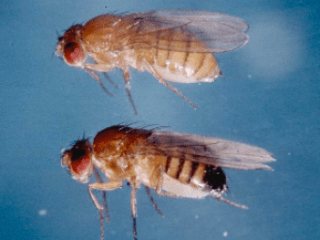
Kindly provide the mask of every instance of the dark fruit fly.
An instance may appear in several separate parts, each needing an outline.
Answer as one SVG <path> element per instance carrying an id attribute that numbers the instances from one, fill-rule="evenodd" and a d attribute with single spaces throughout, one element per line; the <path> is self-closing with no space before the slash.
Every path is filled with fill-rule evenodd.
<path id="1" fill-rule="evenodd" d="M 63 150 L 62 157 L 62 166 L 67 167 L 72 178 L 82 183 L 87 183 L 93 171 L 99 182 L 88 184 L 90 196 L 100 213 L 101 227 L 101 239 L 104 239 L 103 222 L 103 207 L 94 195 L 93 190 L 99 190 L 103 193 L 123 187 L 123 179 L 131 185 L 131 207 L 133 222 L 133 235 L 135 240 L 137 239 L 136 222 L 137 209 L 136 202 L 136 189 L 144 185 L 155 209 L 162 215 L 162 213 L 151 196 L 150 189 L 154 189 L 158 195 L 170 197 L 180 197 L 202 199 L 208 196 L 242 209 L 247 209 L 246 206 L 230 201 L 222 196 L 228 189 L 226 178 L 222 168 L 228 168 L 242 170 L 273 170 L 264 163 L 276 161 L 269 152 L 261 148 L 241 143 L 210 137 L 171 132 L 132 128 L 128 126 L 116 125 L 100 131 L 95 137 L 92 144 L 86 139 L 82 139 L 75 142 L 70 149 Z M 109 182 L 103 182 L 98 174 L 98 169 L 108 178 Z M 102 199 L 105 203 L 105 194 Z"/>
<path id="2" fill-rule="evenodd" d="M 168 82 L 187 83 L 212 82 L 222 74 L 213 53 L 228 52 L 247 44 L 248 37 L 245 33 L 248 28 L 247 23 L 239 18 L 224 14 L 213 12 L 185 10 L 165 10 L 161 11 L 153 11 L 123 15 L 104 14 L 90 20 L 84 25 L 72 25 L 58 40 L 55 54 L 61 56 L 68 65 L 85 70 L 98 82 L 106 93 L 113 95 L 104 86 L 98 72 L 104 73 L 112 84 L 116 86 L 106 73 L 116 68 L 120 68 L 123 72 L 127 94 L 136 114 L 137 110 L 133 101 L 130 90 L 130 77 L 129 68 L 131 67 L 137 70 L 150 72 L 158 81 L 169 88 L 196 109 L 196 105 Z"/>

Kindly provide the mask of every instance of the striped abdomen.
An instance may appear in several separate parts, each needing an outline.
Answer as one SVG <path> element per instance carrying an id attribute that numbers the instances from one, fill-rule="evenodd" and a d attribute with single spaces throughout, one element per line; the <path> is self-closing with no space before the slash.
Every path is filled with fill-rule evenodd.
<path id="1" fill-rule="evenodd" d="M 197 162 L 193 162 L 182 158 L 176 158 L 168 157 L 166 162 L 165 169 L 165 173 L 171 177 L 179 181 L 180 183 L 187 184 L 193 187 L 199 187 L 205 190 L 211 190 L 222 191 L 226 190 L 227 186 L 226 181 L 226 177 L 224 173 L 221 168 Z"/>
<path id="2" fill-rule="evenodd" d="M 182 83 L 210 82 L 215 80 L 221 74 L 216 60 L 214 56 L 200 40 L 196 39 L 190 34 L 168 29 L 168 30 L 147 35 L 144 41 L 149 43 L 155 47 L 151 49 L 136 50 L 136 55 L 137 59 L 143 59 L 150 65 L 148 70 L 157 77 L 160 77 L 165 80 Z"/>

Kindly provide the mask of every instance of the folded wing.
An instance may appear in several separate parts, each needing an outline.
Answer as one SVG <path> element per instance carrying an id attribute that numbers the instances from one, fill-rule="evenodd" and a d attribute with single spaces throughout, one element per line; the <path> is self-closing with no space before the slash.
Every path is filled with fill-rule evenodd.
<path id="1" fill-rule="evenodd" d="M 260 169 L 271 170 L 273 169 L 264 163 L 272 162 L 276 161 L 269 152 L 261 148 L 237 142 L 234 142 L 217 138 L 208 137 L 179 133 L 155 131 L 147 140 L 154 148 L 145 149 L 144 151 L 154 151 L 154 154 L 164 155 L 172 157 L 183 158 L 187 160 L 194 161 L 216 166 L 242 170 L 255 170 Z"/>

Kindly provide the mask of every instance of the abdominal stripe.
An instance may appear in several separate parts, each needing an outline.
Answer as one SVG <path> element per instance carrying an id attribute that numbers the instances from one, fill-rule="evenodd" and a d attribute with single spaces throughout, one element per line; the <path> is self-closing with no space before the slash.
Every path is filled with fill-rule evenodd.
<path id="1" fill-rule="evenodd" d="M 168 156 L 167 159 L 165 169 L 165 173 L 169 173 L 168 172 L 172 158 L 173 157 Z"/>
<path id="2" fill-rule="evenodd" d="M 179 164 L 178 169 L 176 175 L 176 179 L 178 179 L 183 168 L 185 160 L 184 158 L 179 158 Z"/>
<path id="3" fill-rule="evenodd" d="M 158 57 L 159 43 L 159 37 L 160 31 L 158 31 L 156 35 L 156 40 L 157 38 L 156 45 L 156 54 L 155 59 L 159 58 Z"/>
<path id="4" fill-rule="evenodd" d="M 194 75 L 196 75 L 198 71 L 202 68 L 205 60 L 207 56 L 207 54 L 203 53 L 200 55 L 203 56 L 200 63 L 195 70 L 193 74 Z"/>
<path id="5" fill-rule="evenodd" d="M 193 162 L 185 159 L 184 157 L 178 158 L 168 156 L 166 162 L 165 169 L 165 173 L 169 175 L 171 177 L 178 180 L 183 183 L 189 184 L 196 173 L 198 168 L 203 165 L 197 162 Z M 202 181 L 202 173 L 201 176 L 197 176 L 201 178 Z"/>
<path id="6" fill-rule="evenodd" d="M 183 65 L 183 67 L 184 69 L 189 56 L 191 44 L 191 40 L 190 39 L 189 34 L 187 34 L 187 45 L 186 54 Z"/>
<path id="7" fill-rule="evenodd" d="M 190 183 L 192 178 L 193 177 L 195 173 L 197 168 L 198 168 L 199 164 L 198 162 L 192 162 L 192 168 L 190 173 L 189 178 L 187 183 Z"/>
<path id="8" fill-rule="evenodd" d="M 184 158 L 180 158 L 172 157 L 169 156 L 168 155 L 166 164 L 165 169 L 166 174 L 173 178 L 178 179 L 180 175 L 182 170 L 183 170 L 184 162 L 185 162 Z"/>
<path id="9" fill-rule="evenodd" d="M 167 40 L 168 42 L 168 48 L 167 59 L 167 63 L 170 59 L 170 57 L 172 50 L 171 48 L 170 50 L 170 48 L 172 41 L 172 37 L 171 32 L 173 34 L 171 29 L 168 29 L 169 33 Z"/>

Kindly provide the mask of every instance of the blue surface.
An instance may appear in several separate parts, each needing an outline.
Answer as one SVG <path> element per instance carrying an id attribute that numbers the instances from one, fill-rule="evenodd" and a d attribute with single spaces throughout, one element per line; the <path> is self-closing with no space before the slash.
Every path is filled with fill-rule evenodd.
<path id="1" fill-rule="evenodd" d="M 320 239 L 320 193 L 319 189 L 320 143 L 319 121 L 320 117 L 319 22 L 320 3 L 316 1 L 280 1 L 270 0 L 224 1 L 181 0 L 171 1 L 158 0 L 114 1 L 43 1 L 14 1 L 2 0 L 0 4 L 0 77 L 0 133 L 0 240 L 23 239 L 99 239 L 100 235 L 98 214 L 88 195 L 87 187 L 74 181 L 60 165 L 60 150 L 84 134 L 92 136 L 105 127 L 123 122 L 130 123 L 138 121 L 137 125 L 154 124 L 169 126 L 172 131 L 208 135 L 260 146 L 273 153 L 278 162 L 272 164 L 275 172 L 259 171 L 248 172 L 228 170 L 230 191 L 227 198 L 250 207 L 247 212 L 210 199 L 201 200 L 175 199 L 154 196 L 166 216 L 163 220 L 154 210 L 143 189 L 138 192 L 138 239 L 243 239 L 247 240 L 268 239 Z M 120 90 L 113 89 L 107 84 L 116 96 L 112 98 L 106 95 L 94 81 L 85 72 L 69 67 L 53 55 L 57 39 L 57 32 L 61 34 L 74 23 L 83 23 L 100 14 L 110 12 L 140 12 L 156 9 L 195 9 L 222 12 L 241 17 L 250 24 L 248 45 L 238 50 L 217 55 L 224 76 L 212 84 L 174 85 L 198 105 L 199 110 L 195 111 L 182 100 L 156 81 L 150 74 L 132 71 L 132 93 L 140 115 L 135 116 L 126 95 L 120 70 L 109 74 L 121 86 Z M 105 227 L 106 239 L 132 239 L 132 227 L 130 209 L 130 190 L 128 186 L 108 194 L 111 223 Z"/>

